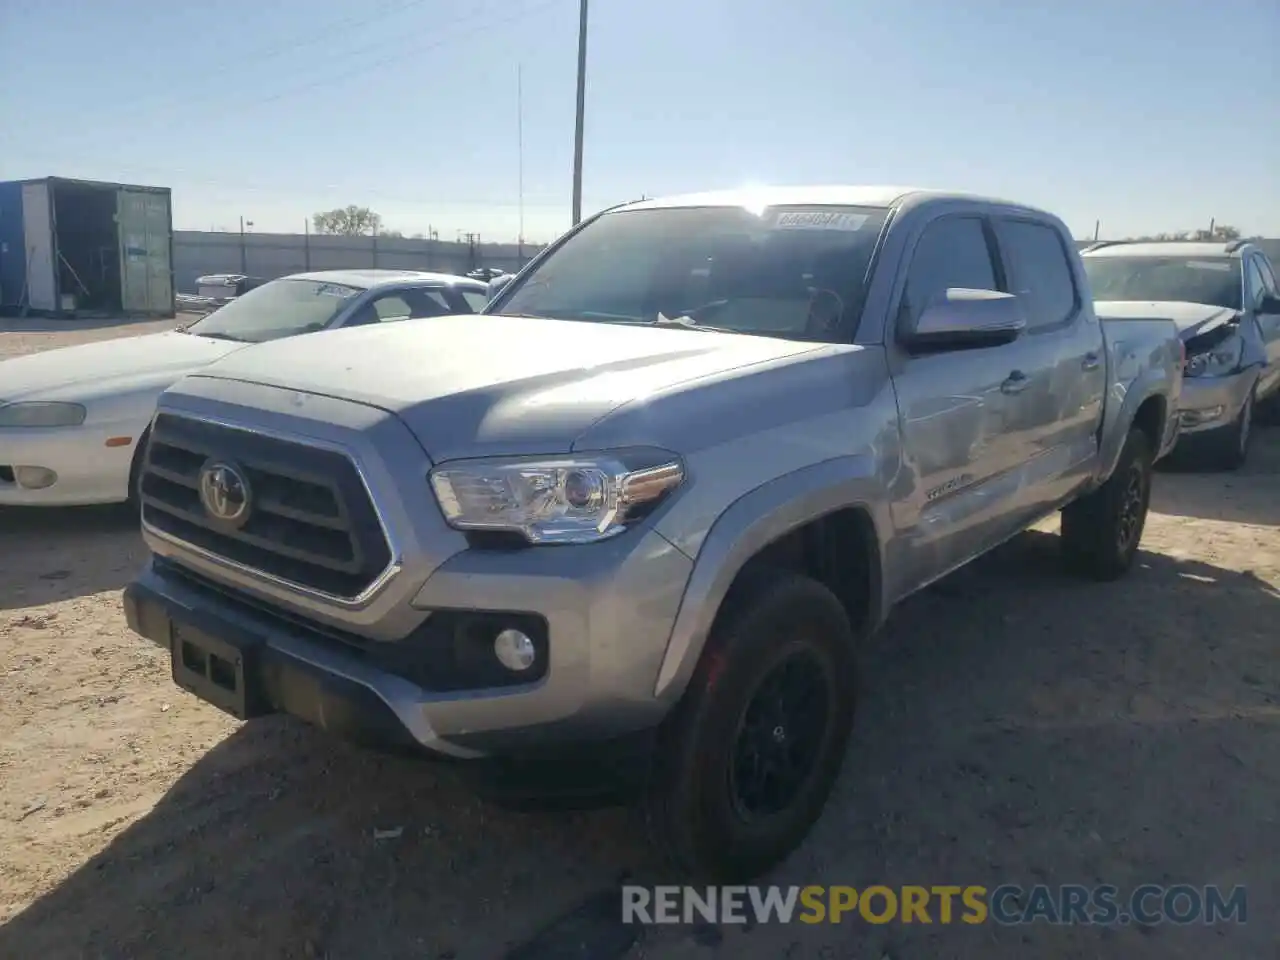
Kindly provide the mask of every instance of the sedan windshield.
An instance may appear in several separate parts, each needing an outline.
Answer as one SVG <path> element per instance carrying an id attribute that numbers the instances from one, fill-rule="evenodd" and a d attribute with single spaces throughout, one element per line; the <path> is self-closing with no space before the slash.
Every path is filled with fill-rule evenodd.
<path id="1" fill-rule="evenodd" d="M 826 340 L 846 339 L 860 312 L 869 263 L 887 211 L 881 208 L 836 206 L 772 207 L 761 214 L 738 207 L 699 207 L 626 210 L 605 214 L 570 237 L 540 265 L 516 282 L 487 312 L 599 322 L 674 326 L 799 339 Z"/>
<path id="2" fill-rule="evenodd" d="M 207 337 L 256 343 L 325 329 L 352 298 L 365 291 L 358 287 L 317 281 L 286 278 L 275 280 L 253 289 L 188 327 L 186 333 Z"/>
<path id="3" fill-rule="evenodd" d="M 1240 309 L 1242 301 L 1241 260 L 1225 257 L 1192 258 L 1182 257 L 1149 257 L 1087 256 L 1083 259 L 1095 301 L 1139 301 L 1188 302 Z"/>

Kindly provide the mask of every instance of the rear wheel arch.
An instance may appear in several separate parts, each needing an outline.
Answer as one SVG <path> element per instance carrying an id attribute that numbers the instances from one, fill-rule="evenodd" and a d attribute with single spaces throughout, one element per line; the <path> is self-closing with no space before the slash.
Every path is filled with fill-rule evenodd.
<path id="1" fill-rule="evenodd" d="M 1161 447 L 1168 414 L 1168 404 L 1166 398 L 1157 394 L 1145 398 L 1137 409 L 1132 422 L 1133 427 L 1142 431 L 1150 442 L 1153 453 L 1158 453 Z"/>

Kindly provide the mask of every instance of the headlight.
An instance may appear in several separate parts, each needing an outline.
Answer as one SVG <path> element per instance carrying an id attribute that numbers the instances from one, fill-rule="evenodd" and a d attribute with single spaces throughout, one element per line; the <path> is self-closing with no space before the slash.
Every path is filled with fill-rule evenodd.
<path id="1" fill-rule="evenodd" d="M 431 471 L 430 482 L 447 522 L 456 529 L 518 532 L 534 544 L 590 543 L 614 536 L 650 510 L 685 478 L 680 460 L 665 452 L 644 452 L 529 459 L 473 460 L 444 465 Z"/>
<path id="2" fill-rule="evenodd" d="M 82 424 L 86 417 L 86 408 L 80 404 L 61 402 L 19 402 L 0 406 L 0 427 L 20 427 L 39 428 L 73 426 Z"/>
<path id="3" fill-rule="evenodd" d="M 1192 377 L 1225 375 L 1235 370 L 1241 361 L 1243 350 L 1243 341 L 1239 335 L 1233 334 L 1208 350 L 1191 354 L 1186 363 L 1185 369 L 1186 375 Z"/>

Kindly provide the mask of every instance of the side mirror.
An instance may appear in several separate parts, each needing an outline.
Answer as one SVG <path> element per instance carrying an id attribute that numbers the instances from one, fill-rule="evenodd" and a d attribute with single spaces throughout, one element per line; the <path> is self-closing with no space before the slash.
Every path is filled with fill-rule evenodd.
<path id="1" fill-rule="evenodd" d="M 1275 314 L 1280 314 L 1280 297 L 1265 292 L 1262 296 L 1258 305 L 1257 312 L 1268 315 Z"/>
<path id="2" fill-rule="evenodd" d="M 902 331 L 902 339 L 909 350 L 921 352 L 960 349 L 969 349 L 1001 345 L 1014 341 L 1026 329 L 1026 319 L 1017 295 L 996 291 L 961 288 L 948 288 L 943 295 L 926 306 L 914 323 Z"/>
<path id="3" fill-rule="evenodd" d="M 493 278 L 487 283 L 487 293 L 488 301 L 492 302 L 497 296 L 515 277 L 511 273 Z"/>

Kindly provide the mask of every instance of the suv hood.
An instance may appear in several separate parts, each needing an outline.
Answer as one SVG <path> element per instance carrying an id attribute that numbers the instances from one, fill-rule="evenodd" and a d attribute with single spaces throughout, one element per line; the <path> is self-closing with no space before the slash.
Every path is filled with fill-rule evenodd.
<path id="1" fill-rule="evenodd" d="M 244 381 L 358 402 L 394 413 L 409 426 L 434 462 L 490 454 L 546 454 L 567 452 L 586 429 L 618 407 L 684 383 L 727 374 L 744 367 L 766 365 L 824 349 L 829 345 L 716 332 L 479 314 L 333 331 L 254 346 L 199 372 L 198 376 Z"/>
<path id="2" fill-rule="evenodd" d="M 174 380 L 247 345 L 170 331 L 161 333 L 113 339 L 34 353 L 0 361 L 0 402 L 51 396 L 75 398 L 82 387 L 101 394 L 104 384 L 116 382 L 125 390 L 139 382 L 161 375 L 171 375 Z"/>
<path id="3" fill-rule="evenodd" d="M 1185 341 L 1239 318 L 1239 311 L 1215 305 L 1184 302 L 1138 301 L 1098 301 L 1094 303 L 1096 315 L 1101 319 L 1150 319 L 1171 320 L 1176 325 L 1181 338 Z"/>

